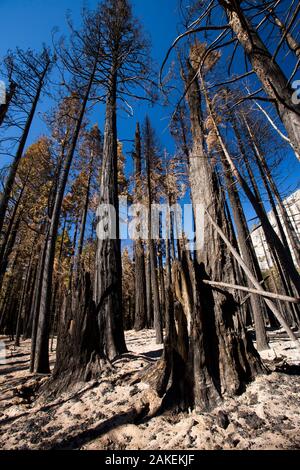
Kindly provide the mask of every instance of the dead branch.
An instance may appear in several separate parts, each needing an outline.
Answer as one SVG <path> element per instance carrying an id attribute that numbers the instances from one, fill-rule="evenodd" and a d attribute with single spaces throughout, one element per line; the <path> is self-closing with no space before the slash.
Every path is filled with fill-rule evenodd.
<path id="1" fill-rule="evenodd" d="M 263 291 L 263 292 L 259 290 L 250 288 L 243 286 L 225 283 L 223 282 L 219 282 L 207 280 L 203 280 L 203 283 L 213 286 L 218 287 L 223 287 L 225 288 L 238 290 L 263 296 L 263 297 L 270 298 L 297 304 L 300 303 L 300 298 L 292 297 L 284 295 L 274 293 L 267 291 Z"/>

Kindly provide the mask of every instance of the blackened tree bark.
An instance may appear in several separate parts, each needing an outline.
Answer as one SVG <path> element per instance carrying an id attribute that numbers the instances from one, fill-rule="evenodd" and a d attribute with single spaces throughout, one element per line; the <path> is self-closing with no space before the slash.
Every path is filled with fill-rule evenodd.
<path id="1" fill-rule="evenodd" d="M 32 359 L 34 372 L 43 373 L 49 373 L 49 333 L 50 309 L 52 294 L 52 279 L 55 251 L 56 240 L 58 231 L 61 208 L 70 169 L 77 143 L 88 101 L 95 76 L 96 68 L 99 61 L 95 61 L 93 68 L 91 71 L 90 76 L 76 121 L 74 132 L 67 155 L 65 159 L 59 180 L 49 229 L 46 236 L 45 253 L 45 259 L 43 267 L 40 302 L 39 308 L 36 312 L 37 322 L 35 355 Z"/>
<path id="2" fill-rule="evenodd" d="M 107 96 L 103 152 L 103 161 L 102 165 L 99 203 L 109 205 L 114 208 L 115 214 L 115 234 L 108 233 L 106 238 L 98 239 L 96 266 L 96 273 L 95 296 L 97 307 L 99 323 L 105 328 L 104 339 L 104 347 L 107 356 L 111 359 L 125 352 L 126 348 L 123 324 L 122 301 L 122 273 L 121 250 L 119 231 L 119 205 L 118 196 L 117 143 L 116 109 L 117 89 L 117 70 L 114 65 L 111 71 L 109 82 L 109 88 Z"/>
<path id="3" fill-rule="evenodd" d="M 198 245 L 197 261 L 194 266 L 187 254 L 183 253 L 181 262 L 176 268 L 173 278 L 176 276 L 178 280 L 175 284 L 175 293 L 178 301 L 176 319 L 177 346 L 170 351 L 167 347 L 158 368 L 151 378 L 160 396 L 165 394 L 165 404 L 170 400 L 173 407 L 175 402 L 181 408 L 193 407 L 199 410 L 209 409 L 219 403 L 222 396 L 238 394 L 247 382 L 254 378 L 256 374 L 262 372 L 264 368 L 241 322 L 239 309 L 235 297 L 226 293 L 209 289 L 200 281 L 205 278 L 234 280 L 236 275 L 232 258 L 207 218 L 204 219 L 204 244 L 201 250 Z M 226 230 L 227 226 L 222 196 L 212 167 L 207 157 L 204 146 L 203 124 L 201 114 L 201 100 L 197 81 L 192 81 L 187 95 L 190 112 L 193 141 L 193 146 L 190 156 L 190 178 L 194 204 L 203 204 L 210 214 Z M 185 83 L 190 83 L 195 71 L 188 61 L 188 74 Z"/>
<path id="4" fill-rule="evenodd" d="M 28 182 L 29 176 L 29 172 L 23 184 L 20 192 L 15 202 L 14 207 L 7 226 L 5 233 L 0 242 L 0 266 L 5 265 L 5 253 L 7 253 L 7 246 L 12 230 L 18 211 L 24 192 Z M 0 290 L 1 288 L 2 280 L 5 273 L 5 269 L 0 267 Z"/>
<path id="5" fill-rule="evenodd" d="M 146 294 L 147 316 L 147 327 L 150 328 L 153 326 L 153 307 L 152 294 L 151 275 L 150 254 L 149 249 L 149 245 L 148 242 L 146 248 L 145 265 L 146 287 Z"/>
<path id="6" fill-rule="evenodd" d="M 142 241 L 139 237 L 134 243 L 135 274 L 135 315 L 134 330 L 139 331 L 146 327 L 147 319 L 146 285 L 145 263 L 144 250 Z M 134 200 L 136 204 L 141 203 L 141 177 L 142 173 L 141 154 L 141 141 L 139 123 L 137 123 L 135 138 L 135 150 L 134 154 L 135 166 L 135 198 Z"/>
<path id="7" fill-rule="evenodd" d="M 106 354 L 110 358 L 126 352 L 123 324 L 122 301 L 122 275 L 121 252 L 118 221 L 119 217 L 117 166 L 117 137 L 116 114 L 117 99 L 125 97 L 126 102 L 131 95 L 139 98 L 138 88 L 143 89 L 143 98 L 147 97 L 148 93 L 145 89 L 145 84 L 149 82 L 148 78 L 150 69 L 147 60 L 148 47 L 142 33 L 138 20 L 133 16 L 129 0 L 105 0 L 99 7 L 96 13 L 91 12 L 90 19 L 92 25 L 97 18 L 103 33 L 103 51 L 105 55 L 104 68 L 101 78 L 106 90 L 106 112 L 102 169 L 100 193 L 100 204 L 108 204 L 114 210 L 116 227 L 115 240 L 108 234 L 106 239 L 98 239 L 96 262 L 95 293 L 99 321 L 105 330 L 104 339 L 104 346 Z"/>
<path id="8" fill-rule="evenodd" d="M 78 264 L 77 269 L 79 266 L 83 251 L 84 242 L 86 227 L 87 217 L 89 204 L 91 180 L 92 175 L 90 170 L 88 177 L 85 196 L 83 209 L 82 211 L 80 227 L 79 233 L 78 250 Z"/>
<path id="9" fill-rule="evenodd" d="M 152 235 L 152 196 L 153 190 L 151 180 L 152 165 L 151 164 L 155 150 L 153 139 L 153 130 L 152 130 L 149 118 L 147 117 L 145 121 L 144 138 L 144 154 L 146 166 L 147 190 L 148 218 L 148 241 L 149 257 L 151 280 L 151 287 L 153 299 L 154 328 L 156 332 L 156 340 L 157 344 L 161 344 L 163 341 L 163 335 L 161 313 L 159 295 L 159 290 L 157 270 L 157 262 L 156 247 Z"/>
<path id="10" fill-rule="evenodd" d="M 6 245 L 6 249 L 4 252 L 3 257 L 0 261 L 0 288 L 1 288 L 9 261 L 9 258 L 12 252 L 16 242 L 17 237 L 21 222 L 21 218 L 22 214 L 20 212 L 20 214 L 15 221 L 11 229 L 10 236 L 8 237 L 8 241 Z"/>
<path id="11" fill-rule="evenodd" d="M 254 250 L 251 239 L 245 216 L 240 199 L 239 195 L 226 160 L 223 155 L 222 161 L 227 190 L 233 214 L 235 224 L 237 231 L 239 245 L 243 259 L 256 277 L 257 277 L 257 269 L 258 262 L 254 260 Z M 250 298 L 255 327 L 257 346 L 258 351 L 263 350 L 268 348 L 268 344 L 264 320 L 264 312 L 262 304 L 258 296 L 252 294 Z"/>
<path id="12" fill-rule="evenodd" d="M 94 303 L 90 278 L 87 273 L 80 273 L 77 279 L 76 284 L 72 289 L 65 297 L 60 318 L 58 333 L 57 352 L 57 357 L 53 374 L 46 388 L 47 392 L 51 391 L 57 394 L 67 389 L 78 382 L 83 381 L 89 381 L 98 378 L 107 364 L 103 348 L 103 341 L 97 319 L 97 314 L 95 302 Z"/>
<path id="13" fill-rule="evenodd" d="M 162 325 L 166 324 L 165 323 L 165 318 L 166 298 L 165 277 L 164 271 L 163 260 L 163 244 L 161 239 L 157 245 L 157 249 L 158 253 L 157 252 L 158 259 L 159 275 L 160 297 L 161 317 Z"/>
<path id="14" fill-rule="evenodd" d="M 20 347 L 20 338 L 22 329 L 24 333 L 25 320 L 26 297 L 30 289 L 30 284 L 32 276 L 34 256 L 35 244 L 34 242 L 31 249 L 30 260 L 28 266 L 26 270 L 25 278 L 23 280 L 23 284 L 21 298 L 18 313 L 16 329 L 15 345 Z"/>
<path id="15" fill-rule="evenodd" d="M 78 243 L 77 262 L 77 270 L 79 270 L 82 256 L 85 236 L 87 219 L 91 193 L 91 189 L 93 180 L 93 175 L 95 171 L 95 166 L 99 170 L 97 165 L 101 163 L 102 159 L 102 138 L 101 134 L 97 125 L 95 125 L 86 135 L 83 143 L 81 148 L 81 152 L 83 155 L 88 154 L 88 160 L 86 164 L 87 167 L 85 171 L 86 183 L 84 189 L 84 198 L 81 219 L 80 230 L 80 234 Z"/>

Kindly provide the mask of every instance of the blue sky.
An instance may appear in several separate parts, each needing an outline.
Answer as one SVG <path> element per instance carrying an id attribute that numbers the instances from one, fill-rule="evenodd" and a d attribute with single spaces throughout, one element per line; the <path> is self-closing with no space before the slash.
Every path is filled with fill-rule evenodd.
<path id="1" fill-rule="evenodd" d="M 43 43 L 51 44 L 51 32 L 56 26 L 62 34 L 66 31 L 65 15 L 67 10 L 71 11 L 76 24 L 80 22 L 80 12 L 83 4 L 81 0 L 18 0 L 0 0 L 1 33 L 0 50 L 1 58 L 8 49 L 13 49 L 17 46 L 25 49 L 29 47 L 35 49 L 40 49 Z M 141 21 L 144 26 L 145 31 L 149 33 L 152 41 L 152 56 L 155 62 L 160 65 L 169 46 L 178 33 L 180 20 L 177 0 L 133 0 L 134 13 Z M 118 123 L 119 139 L 124 140 L 130 140 L 134 138 L 135 125 L 137 120 L 142 121 L 148 112 L 163 146 L 167 148 L 169 152 L 173 151 L 174 145 L 168 131 L 169 118 L 172 111 L 172 107 L 166 108 L 159 104 L 149 108 L 147 104 L 140 104 L 134 103 L 134 117 L 129 117 L 122 111 L 119 116 Z M 299 185 L 299 164 L 291 152 L 287 150 L 284 162 L 277 172 L 279 175 L 278 182 L 282 191 L 288 193 Z M 39 136 L 44 130 L 42 120 L 36 117 L 28 144 Z M 92 116 L 94 121 L 99 123 L 101 128 L 103 122 L 104 112 L 103 106 L 96 109 Z M 249 219 L 255 215 L 248 202 L 245 207 Z M 39 112 L 47 110 L 49 104 L 46 98 L 39 108 Z M 85 5 L 92 7 L 96 4 L 97 0 L 86 0 Z M 127 143 L 124 148 L 128 156 L 133 144 Z M 235 64 L 235 73 L 239 72 L 244 65 Z"/>
<path id="2" fill-rule="evenodd" d="M 47 2 L 43 0 L 0 0 L 1 31 L 0 56 L 4 55 L 8 49 L 13 49 L 17 46 L 25 49 L 29 47 L 39 49 L 42 43 L 51 44 L 51 30 L 57 26 L 62 34 L 66 31 L 65 15 L 67 10 L 71 11 L 76 24 L 80 22 L 80 12 L 83 4 L 82 0 L 51 0 Z M 135 15 L 140 19 L 146 32 L 150 33 L 152 45 L 152 55 L 157 64 L 161 63 L 168 47 L 176 35 L 179 18 L 177 10 L 177 1 L 163 0 L 157 1 L 133 0 Z M 169 110 L 159 105 L 155 106 L 155 110 L 144 104 L 140 105 L 134 102 L 134 118 L 129 118 L 124 112 L 120 114 L 118 126 L 120 139 L 133 139 L 136 120 L 142 120 L 148 111 L 153 121 L 163 144 L 172 150 L 173 145 L 166 129 L 168 124 Z M 36 122 L 31 138 L 35 137 L 40 131 L 41 123 Z M 92 116 L 95 120 L 99 119 L 100 124 L 103 120 L 103 110 L 99 110 L 99 117 L 95 112 Z M 98 2 L 94 0 L 89 0 L 84 3 L 92 7 Z"/>

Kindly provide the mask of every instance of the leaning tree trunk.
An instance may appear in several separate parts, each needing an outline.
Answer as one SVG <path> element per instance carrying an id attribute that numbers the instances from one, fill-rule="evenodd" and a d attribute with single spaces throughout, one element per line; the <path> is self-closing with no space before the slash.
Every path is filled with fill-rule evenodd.
<path id="1" fill-rule="evenodd" d="M 274 229 L 268 218 L 264 208 L 258 199 L 256 195 L 254 195 L 246 181 L 241 174 L 232 158 L 231 157 L 226 146 L 215 119 L 213 112 L 210 109 L 210 115 L 214 128 L 214 130 L 220 146 L 228 163 L 233 176 L 236 178 L 246 195 L 261 222 L 262 227 L 269 245 L 273 247 L 276 254 L 285 273 L 290 279 L 296 290 L 298 295 L 300 295 L 300 276 L 294 264 L 290 254 L 285 248 L 281 240 Z"/>
<path id="2" fill-rule="evenodd" d="M 265 210 L 261 195 L 248 158 L 234 114 L 227 108 L 230 116 L 230 120 L 237 138 L 239 148 L 246 166 L 247 171 L 256 201 L 264 215 L 264 219 L 268 220 L 267 214 Z M 293 290 L 290 286 L 290 283 L 281 264 L 276 250 L 274 244 L 270 242 L 270 239 L 266 236 L 267 243 L 274 263 L 276 265 L 280 278 L 280 282 L 284 291 L 288 294 L 293 295 Z M 291 263 L 293 262 L 291 254 L 281 222 L 277 216 L 277 223 L 282 243 L 285 249 L 287 255 Z M 262 179 L 269 196 L 269 199 L 275 215 L 277 214 L 277 209 L 273 200 L 273 197 L 266 179 L 266 175 L 261 172 Z M 294 310 L 294 306 L 288 305 L 287 306 L 285 311 Z M 249 141 L 250 148 L 252 148 L 254 143 L 252 138 L 250 138 Z M 247 123 L 245 120 L 244 123 L 247 128 Z M 271 317 L 271 321 L 273 321 L 273 317 Z M 255 137 L 252 134 L 250 137 Z"/>
<path id="3" fill-rule="evenodd" d="M 9 202 L 10 195 L 13 187 L 20 161 L 22 157 L 35 113 L 42 91 L 46 75 L 50 66 L 50 60 L 46 65 L 42 74 L 40 78 L 36 93 L 20 140 L 15 157 L 10 167 L 8 175 L 5 184 L 3 192 L 0 199 L 0 234 L 2 231 L 6 213 Z"/>
<path id="4" fill-rule="evenodd" d="M 276 199 L 278 205 L 278 209 L 282 218 L 287 235 L 290 242 L 297 265 L 300 267 L 300 247 L 299 240 L 285 208 L 279 192 L 274 180 L 272 176 L 268 165 L 265 159 L 262 155 L 258 147 L 255 136 L 246 118 L 243 118 L 248 131 L 250 140 L 252 142 L 253 152 L 255 156 L 257 163 L 259 169 L 265 186 L 269 194 L 268 185 L 269 185 Z M 273 208 L 274 216 L 279 220 L 278 225 L 280 221 L 279 216 L 276 216 L 277 209 L 275 206 L 275 212 Z"/>
<path id="5" fill-rule="evenodd" d="M 12 230 L 18 211 L 20 204 L 21 204 L 23 195 L 29 179 L 30 173 L 30 169 L 28 173 L 27 172 L 26 178 L 22 186 L 21 190 L 15 203 L 14 206 L 12 213 L 9 219 L 8 225 L 5 231 L 5 233 L 0 241 L 0 263 L 2 263 L 4 259 L 4 257 L 9 239 L 11 235 Z"/>
<path id="6" fill-rule="evenodd" d="M 273 196 L 269 183 L 269 181 L 267 177 L 267 173 L 262 166 L 261 161 L 258 157 L 259 154 L 256 153 L 257 165 L 259 169 L 265 189 L 266 189 L 272 210 L 274 215 L 281 239 L 288 250 L 292 260 L 292 255 L 280 217 Z M 289 280 L 285 275 L 280 264 L 277 263 L 280 277 L 281 277 L 286 290 L 287 294 L 293 296 L 293 289 Z M 288 227 L 290 223 L 285 210 L 280 199 L 281 209 L 281 215 L 285 224 L 286 231 L 290 235 L 289 240 L 291 236 L 293 236 Z M 286 310 L 291 310 L 292 317 L 299 319 L 299 310 L 296 304 L 290 304 L 292 305 L 287 305 Z M 299 253 L 294 256 L 296 260 L 299 258 Z M 254 150 L 258 151 L 258 150 L 254 143 Z M 277 191 L 275 184 L 273 188 Z M 295 251 L 295 243 L 292 247 L 294 246 Z M 297 247 L 295 252 L 297 253 Z M 300 266 L 298 261 L 298 266 Z"/>
<path id="7" fill-rule="evenodd" d="M 298 59 L 300 58 L 300 44 L 294 37 L 291 33 L 289 28 L 288 30 L 285 25 L 275 13 L 271 10 L 271 14 L 273 19 L 275 23 L 280 29 L 282 32 L 286 42 L 290 50 L 294 52 Z M 291 27 L 296 19 L 298 14 L 299 14 L 300 9 L 300 5 L 299 3 L 293 15 L 292 21 L 289 22 L 290 29 Z"/>
<path id="8" fill-rule="evenodd" d="M 115 234 L 108 233 L 106 237 L 98 237 L 98 242 L 96 258 L 95 300 L 96 300 L 99 324 L 104 328 L 104 349 L 108 358 L 111 359 L 127 351 L 125 340 L 123 322 L 122 297 L 122 273 L 121 246 L 119 234 L 119 211 L 117 169 L 117 134 L 116 111 L 117 75 L 112 69 L 106 105 L 106 114 L 103 149 L 103 159 L 101 175 L 100 195 L 99 202 L 100 205 L 110 205 L 114 210 L 114 216 L 109 216 L 116 220 L 111 220 L 112 224 L 115 224 Z"/>
<path id="9" fill-rule="evenodd" d="M 237 231 L 239 245 L 243 259 L 256 277 L 256 264 L 253 258 L 254 254 L 254 250 L 247 225 L 246 220 L 237 189 L 234 184 L 230 169 L 226 160 L 223 155 L 222 160 L 226 185 L 235 223 Z M 258 295 L 251 295 L 250 299 L 255 327 L 257 347 L 258 351 L 263 350 L 268 348 L 268 344 L 264 320 L 264 311 L 262 303 Z"/>
<path id="10" fill-rule="evenodd" d="M 9 262 L 9 258 L 15 245 L 16 240 L 21 222 L 21 220 L 22 214 L 20 213 L 11 230 L 11 232 L 6 245 L 6 249 L 3 255 L 3 258 L 0 258 L 0 291 L 1 289 L 4 278 L 7 268 Z"/>
<path id="11" fill-rule="evenodd" d="M 209 288 L 202 282 L 203 279 L 224 280 L 231 282 L 236 279 L 235 265 L 228 251 L 206 217 L 204 221 L 204 243 L 202 250 L 198 249 L 197 259 L 193 265 L 188 254 L 183 253 L 181 263 L 175 263 L 174 281 L 176 302 L 175 307 L 175 319 L 176 327 L 173 331 L 173 341 L 165 344 L 164 356 L 150 378 L 151 383 L 154 384 L 159 395 L 165 395 L 165 403 L 174 406 L 174 402 L 181 408 L 186 409 L 190 407 L 200 410 L 206 410 L 218 404 L 223 396 L 232 396 L 242 391 L 245 385 L 264 369 L 259 357 L 241 322 L 239 307 L 235 297 L 226 292 Z M 213 170 L 205 154 L 201 113 L 201 103 L 198 84 L 195 80 L 190 87 L 187 94 L 192 126 L 193 145 L 190 157 L 190 180 L 194 204 L 203 204 L 213 218 L 226 230 L 227 226 L 222 196 Z M 189 72 L 188 83 L 195 72 L 188 62 Z"/>
<path id="12" fill-rule="evenodd" d="M 272 55 L 268 50 L 257 32 L 247 19 L 240 6 L 240 2 L 233 0 L 219 0 L 219 2 L 224 9 L 228 17 L 230 26 L 244 50 L 258 78 L 261 82 L 265 93 L 274 101 L 279 115 L 286 129 L 292 145 L 298 158 L 300 161 L 300 105 L 294 103 L 293 97 L 294 91 L 288 81 L 282 70 L 275 60 L 274 61 Z"/>

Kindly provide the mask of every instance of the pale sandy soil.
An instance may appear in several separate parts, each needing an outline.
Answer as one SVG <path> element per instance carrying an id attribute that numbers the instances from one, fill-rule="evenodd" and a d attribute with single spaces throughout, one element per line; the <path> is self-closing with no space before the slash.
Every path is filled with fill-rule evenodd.
<path id="1" fill-rule="evenodd" d="M 289 341 L 279 336 L 271 342 L 273 349 L 266 359 L 274 359 L 277 364 L 284 362 L 289 365 L 285 372 L 274 372 L 268 375 L 258 377 L 254 383 L 250 384 L 244 394 L 234 399 L 229 399 L 211 413 L 170 414 L 136 422 L 133 411 L 141 398 L 147 391 L 147 385 L 141 383 L 130 385 L 134 374 L 159 358 L 161 347 L 156 345 L 153 331 L 145 331 L 138 333 L 131 331 L 126 333 L 128 349 L 132 352 L 123 356 L 114 363 L 115 369 L 97 383 L 82 384 L 76 391 L 61 396 L 54 401 L 39 399 L 31 402 L 16 396 L 16 388 L 32 379 L 28 372 L 30 342 L 26 341 L 16 351 L 6 338 L 7 363 L 0 366 L 0 449 L 125 449 L 129 450 L 142 449 L 163 449 L 168 450 L 191 449 L 300 449 L 300 355 Z M 52 364 L 55 354 L 51 354 Z"/>

